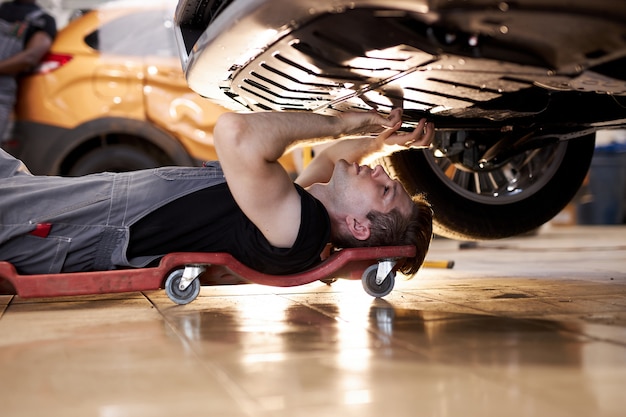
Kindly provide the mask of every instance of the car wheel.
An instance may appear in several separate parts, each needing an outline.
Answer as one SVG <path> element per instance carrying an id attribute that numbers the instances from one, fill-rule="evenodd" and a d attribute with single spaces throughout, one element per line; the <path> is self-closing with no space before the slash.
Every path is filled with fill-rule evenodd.
<path id="1" fill-rule="evenodd" d="M 68 173 L 69 176 L 77 176 L 100 172 L 123 172 L 156 167 L 161 165 L 157 159 L 149 154 L 144 150 L 128 145 L 107 145 L 109 146 L 94 149 L 89 152 L 77 160 Z"/>
<path id="2" fill-rule="evenodd" d="M 411 150 L 397 153 L 384 160 L 388 167 L 411 192 L 424 193 L 434 210 L 434 232 L 442 236 L 462 240 L 498 239 L 533 231 L 556 215 L 571 201 L 583 182 L 590 165 L 595 143 L 595 134 L 523 152 L 490 170 L 479 171 L 443 157 L 436 158 L 431 150 Z"/>

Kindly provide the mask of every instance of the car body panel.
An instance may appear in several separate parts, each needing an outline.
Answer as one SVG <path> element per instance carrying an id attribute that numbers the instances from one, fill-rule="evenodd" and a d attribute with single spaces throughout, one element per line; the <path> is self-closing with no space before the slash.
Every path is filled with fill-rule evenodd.
<path id="1" fill-rule="evenodd" d="M 155 124 L 175 135 L 192 155 L 202 154 L 206 160 L 217 159 L 214 147 L 212 131 L 217 119 L 226 109 L 215 110 L 215 105 L 189 89 L 181 70 L 180 63 L 177 57 L 162 58 L 160 57 L 151 59 L 146 71 L 144 92 L 146 117 Z"/>
<path id="2" fill-rule="evenodd" d="M 583 70 L 626 56 L 626 40 L 622 37 L 626 16 L 626 3 L 621 1 L 518 1 L 514 3 L 486 1 L 403 1 L 370 0 L 360 1 L 321 1 L 256 0 L 230 2 L 201 34 L 192 47 L 183 41 L 182 60 L 191 89 L 231 109 L 285 109 L 322 111 L 330 107 L 365 108 L 372 103 L 390 104 L 388 99 L 380 98 L 386 91 L 403 90 L 405 108 L 458 117 L 504 118 L 510 116 L 484 110 L 477 115 L 475 103 L 493 101 L 501 95 L 539 85 L 549 89 L 626 94 L 626 82 Z M 178 3 L 177 16 L 183 31 L 193 24 L 185 14 L 199 2 L 185 1 Z"/>

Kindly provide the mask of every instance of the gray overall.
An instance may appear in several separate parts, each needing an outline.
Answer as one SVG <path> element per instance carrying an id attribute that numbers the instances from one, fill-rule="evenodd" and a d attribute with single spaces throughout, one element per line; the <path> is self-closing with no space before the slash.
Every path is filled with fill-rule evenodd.
<path id="1" fill-rule="evenodd" d="M 12 262 L 20 273 L 28 274 L 41 273 L 57 273 L 62 271 L 103 270 L 114 269 L 118 267 L 143 267 L 157 257 L 127 259 L 126 252 L 129 241 L 129 227 L 143 217 L 158 208 L 180 197 L 225 181 L 219 164 L 215 163 L 203 168 L 181 167 L 171 167 L 124 173 L 105 173 L 73 178 L 31 175 L 20 161 L 0 149 L 0 260 Z M 44 226 L 45 233 L 37 233 L 38 226 Z"/>

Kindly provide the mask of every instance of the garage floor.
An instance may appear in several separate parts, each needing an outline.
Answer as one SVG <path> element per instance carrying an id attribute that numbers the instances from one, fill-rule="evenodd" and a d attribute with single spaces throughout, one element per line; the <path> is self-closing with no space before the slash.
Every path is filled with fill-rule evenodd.
<path id="1" fill-rule="evenodd" d="M 436 238 L 428 260 L 455 260 L 454 269 L 426 268 L 411 281 L 397 280 L 395 290 L 383 300 L 368 297 L 358 281 L 339 281 L 331 286 L 320 283 L 285 289 L 247 285 L 203 287 L 199 299 L 185 307 L 172 304 L 163 291 L 58 299 L 25 299 L 0 295 L 0 415 L 9 417 L 28 416 L 64 417 L 245 416 L 359 416 L 477 416 L 624 417 L 626 408 L 626 226 L 584 226 L 566 227 L 546 226 L 536 235 L 483 243 L 461 250 L 458 242 Z"/>

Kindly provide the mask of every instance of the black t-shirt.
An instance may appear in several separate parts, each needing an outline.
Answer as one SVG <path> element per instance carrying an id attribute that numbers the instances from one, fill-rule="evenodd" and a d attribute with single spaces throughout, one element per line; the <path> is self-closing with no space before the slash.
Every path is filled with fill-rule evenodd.
<path id="1" fill-rule="evenodd" d="M 38 5 L 34 4 L 11 2 L 5 2 L 0 5 L 0 18 L 11 23 L 24 21 L 27 15 L 37 10 L 41 9 Z M 53 40 L 56 36 L 57 32 L 56 22 L 54 18 L 45 12 L 31 21 L 24 39 L 24 45 L 29 41 L 33 34 L 39 31 L 45 31 Z"/>
<path id="2" fill-rule="evenodd" d="M 296 184 L 294 184 L 301 197 L 301 223 L 297 240 L 291 248 L 277 248 L 270 245 L 258 228 L 251 222 L 239 208 L 233 198 L 226 183 L 200 190 L 169 203 L 146 216 L 131 226 L 129 247 L 127 251 L 128 260 L 140 256 L 160 256 L 174 252 L 227 252 L 244 264 L 258 271 L 277 275 L 301 272 L 314 266 L 320 261 L 320 254 L 329 240 L 330 232 L 330 222 L 328 214 L 322 203 Z"/>

